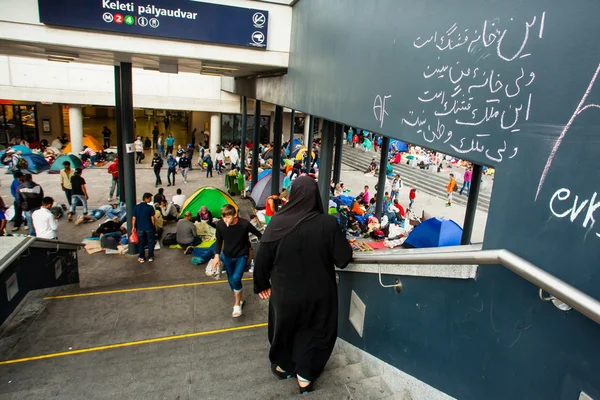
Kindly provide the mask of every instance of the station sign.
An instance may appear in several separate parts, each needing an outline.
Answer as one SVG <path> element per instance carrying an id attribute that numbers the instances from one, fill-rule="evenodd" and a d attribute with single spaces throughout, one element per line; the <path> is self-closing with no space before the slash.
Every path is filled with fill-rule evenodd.
<path id="1" fill-rule="evenodd" d="M 38 0 L 40 21 L 43 24 L 90 30 L 108 31 L 126 35 L 139 35 L 204 42 L 247 47 L 258 49 L 266 49 L 267 43 L 268 11 L 263 10 L 184 0 L 113 1 L 109 0 Z"/>

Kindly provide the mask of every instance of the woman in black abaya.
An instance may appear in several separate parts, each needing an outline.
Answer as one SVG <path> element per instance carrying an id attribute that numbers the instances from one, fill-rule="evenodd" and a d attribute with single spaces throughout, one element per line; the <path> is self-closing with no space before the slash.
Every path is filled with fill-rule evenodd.
<path id="1" fill-rule="evenodd" d="M 273 217 L 262 238 L 255 259 L 254 283 L 255 291 L 263 299 L 270 299 L 268 336 L 271 346 L 269 355 L 272 371 L 282 380 L 296 375 L 301 393 L 311 392 L 315 380 L 322 372 L 332 352 L 337 336 L 338 302 L 334 265 L 344 269 L 352 260 L 352 250 L 335 217 L 324 214 L 317 183 L 309 176 L 301 176 L 295 180 L 291 188 L 290 201 Z"/>

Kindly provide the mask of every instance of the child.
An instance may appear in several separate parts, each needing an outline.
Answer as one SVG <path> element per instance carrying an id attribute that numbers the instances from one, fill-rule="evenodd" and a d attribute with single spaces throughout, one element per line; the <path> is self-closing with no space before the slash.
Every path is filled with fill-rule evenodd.
<path id="1" fill-rule="evenodd" d="M 411 210 L 416 196 L 416 189 L 414 188 L 412 188 L 409 193 L 409 207 Z"/>
<path id="2" fill-rule="evenodd" d="M 211 179 L 213 176 L 212 172 L 213 170 L 213 162 L 210 155 L 209 155 L 205 157 L 206 167 L 206 176 L 208 179 L 209 175 L 210 174 Z"/>

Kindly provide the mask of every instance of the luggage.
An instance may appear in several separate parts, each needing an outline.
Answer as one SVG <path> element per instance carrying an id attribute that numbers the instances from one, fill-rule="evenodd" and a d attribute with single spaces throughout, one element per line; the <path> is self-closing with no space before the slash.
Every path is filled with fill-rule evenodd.
<path id="1" fill-rule="evenodd" d="M 163 246 L 168 247 L 166 246 L 177 245 L 176 233 L 167 233 L 164 237 L 162 241 Z"/>

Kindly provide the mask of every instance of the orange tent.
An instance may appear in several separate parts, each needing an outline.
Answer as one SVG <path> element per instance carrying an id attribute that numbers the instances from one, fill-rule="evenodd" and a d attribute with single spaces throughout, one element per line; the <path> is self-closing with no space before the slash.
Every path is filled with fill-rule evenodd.
<path id="1" fill-rule="evenodd" d="M 92 136 L 87 135 L 83 135 L 83 146 L 87 146 L 93 150 L 94 152 L 98 152 L 99 150 L 103 150 L 103 146 Z M 63 154 L 67 154 L 72 152 L 71 143 L 68 143 L 67 145 L 62 151 Z"/>

